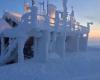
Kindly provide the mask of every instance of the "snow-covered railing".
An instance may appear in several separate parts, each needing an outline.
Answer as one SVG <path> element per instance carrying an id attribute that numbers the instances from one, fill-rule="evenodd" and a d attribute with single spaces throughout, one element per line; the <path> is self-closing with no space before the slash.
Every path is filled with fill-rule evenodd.
<path id="1" fill-rule="evenodd" d="M 88 33 L 89 31 L 88 27 L 80 25 L 80 31 L 83 33 Z"/>
<path id="2" fill-rule="evenodd" d="M 17 23 L 19 23 L 21 20 L 22 15 L 18 13 L 10 12 L 5 12 L 3 16 L 4 19 L 7 19 L 5 18 L 10 19 L 13 21 Z"/>
<path id="3" fill-rule="evenodd" d="M 7 48 L 6 46 L 6 50 L 5 48 L 1 56 L 6 55 L 6 56 L 10 54 L 12 51 L 12 49 L 13 51 L 16 46 L 17 41 L 14 41 L 13 44 L 9 44 Z"/>

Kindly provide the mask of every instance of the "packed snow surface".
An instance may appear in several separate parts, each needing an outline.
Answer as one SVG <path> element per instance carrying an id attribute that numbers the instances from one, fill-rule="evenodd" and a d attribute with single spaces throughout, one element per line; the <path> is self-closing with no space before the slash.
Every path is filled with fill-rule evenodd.
<path id="1" fill-rule="evenodd" d="M 87 52 L 68 53 L 67 52 L 64 58 L 65 59 L 60 58 L 57 54 L 51 53 L 53 54 L 48 55 L 48 60 L 44 63 L 38 63 L 34 62 L 34 59 L 28 60 L 25 61 L 25 63 L 19 64 L 14 64 L 5 66 L 1 66 L 0 69 L 0 80 L 100 80 L 100 47 L 93 47 L 89 48 Z"/>

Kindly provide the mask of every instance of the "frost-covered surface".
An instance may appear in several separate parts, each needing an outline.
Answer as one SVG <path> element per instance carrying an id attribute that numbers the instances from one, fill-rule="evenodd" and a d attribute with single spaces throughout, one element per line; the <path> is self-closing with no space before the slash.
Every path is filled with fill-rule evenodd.
<path id="1" fill-rule="evenodd" d="M 11 26 L 4 20 L 0 18 L 0 34 L 5 30 L 11 29 Z"/>
<path id="2" fill-rule="evenodd" d="M 100 47 L 98 48 L 99 47 L 95 47 L 97 48 L 91 47 L 88 52 L 71 53 L 66 53 L 66 55 L 64 59 L 58 58 L 60 57 L 55 54 L 51 55 L 49 55 L 49 60 L 48 58 L 47 62 L 43 63 L 35 63 L 33 59 L 31 60 L 27 60 L 25 63 L 21 64 L 15 64 L 7 66 L 4 66 L 0 67 L 0 80 L 100 80 Z"/>

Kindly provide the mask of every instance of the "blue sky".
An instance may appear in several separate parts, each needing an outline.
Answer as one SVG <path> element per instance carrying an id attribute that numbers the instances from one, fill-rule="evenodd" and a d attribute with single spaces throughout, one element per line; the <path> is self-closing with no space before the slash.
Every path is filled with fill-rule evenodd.
<path id="1" fill-rule="evenodd" d="M 69 0 L 68 3 L 69 8 L 68 6 L 68 8 L 70 13 L 71 6 L 74 6 L 75 12 L 75 13 L 77 20 L 82 21 L 80 22 L 84 24 L 88 21 L 92 21 L 97 25 L 99 25 L 100 23 L 100 8 L 99 10 L 100 6 L 100 0 Z M 13 11 L 22 12 L 23 10 L 23 4 L 24 0 L 0 0 L 0 16 L 2 16 L 4 10 Z M 50 2 L 56 4 L 57 8 L 60 9 L 62 8 L 61 3 L 62 5 L 61 1 L 63 0 L 49 0 Z M 26 2 L 29 1 L 31 0 L 26 0 Z M 41 0 L 35 0 L 38 1 L 43 1 Z"/>
<path id="2" fill-rule="evenodd" d="M 71 10 L 71 6 L 74 6 L 76 20 L 80 22 L 85 25 L 87 21 L 91 21 L 94 22 L 94 27 L 96 27 L 91 30 L 93 31 L 91 31 L 93 36 L 95 37 L 95 36 L 99 38 L 100 41 L 100 8 L 99 10 L 100 6 L 100 0 L 68 0 L 68 9 L 69 13 Z M 23 10 L 23 4 L 24 0 L 0 0 L 0 16 L 4 15 L 3 14 L 3 11 L 6 10 L 10 11 L 21 12 L 22 14 Z M 63 0 L 49 0 L 51 4 L 52 3 L 56 5 L 58 9 L 62 9 L 62 5 L 61 1 Z M 36 1 L 40 2 L 38 1 L 44 1 L 42 0 L 36 0 Z M 27 3 L 29 1 L 30 3 L 30 0 L 26 0 Z M 47 0 L 43 0 L 45 1 Z M 95 32 L 94 30 L 95 28 Z"/>

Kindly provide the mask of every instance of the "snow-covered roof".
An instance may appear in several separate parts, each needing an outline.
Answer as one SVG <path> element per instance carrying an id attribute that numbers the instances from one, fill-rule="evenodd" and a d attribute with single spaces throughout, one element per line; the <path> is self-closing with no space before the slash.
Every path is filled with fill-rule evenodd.
<path id="1" fill-rule="evenodd" d="M 18 24 L 20 25 L 16 27 L 11 29 L 6 30 L 2 32 L 2 36 L 15 38 L 16 37 L 24 36 L 29 35 L 33 35 L 38 37 L 39 36 L 40 36 L 39 30 L 36 28 L 35 28 L 31 25 Z"/>
<path id="2" fill-rule="evenodd" d="M 11 19 L 16 22 L 20 22 L 20 20 L 22 16 L 22 14 L 14 12 L 5 12 L 4 16 L 2 17 L 6 17 Z"/>
<path id="3" fill-rule="evenodd" d="M 11 27 L 5 20 L 1 19 L 0 20 L 0 35 L 4 30 L 9 29 L 11 29 Z"/>
<path id="4" fill-rule="evenodd" d="M 22 16 L 22 14 L 13 12 L 11 14 L 17 17 L 21 18 Z"/>

